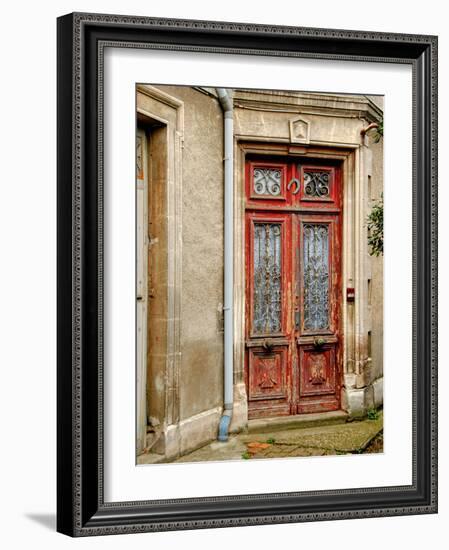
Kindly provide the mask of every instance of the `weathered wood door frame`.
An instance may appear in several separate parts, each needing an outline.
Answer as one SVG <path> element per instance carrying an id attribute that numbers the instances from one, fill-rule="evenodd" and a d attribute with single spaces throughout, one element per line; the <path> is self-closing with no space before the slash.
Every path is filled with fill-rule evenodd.
<path id="1" fill-rule="evenodd" d="M 138 126 L 136 137 L 136 269 L 136 322 L 137 326 L 136 337 L 136 403 L 137 425 L 137 453 L 140 454 L 146 446 L 147 421 L 146 400 L 147 370 L 147 327 L 148 305 L 148 272 L 147 268 L 148 258 L 147 236 L 148 214 L 148 150 L 147 135 L 143 126 Z"/>

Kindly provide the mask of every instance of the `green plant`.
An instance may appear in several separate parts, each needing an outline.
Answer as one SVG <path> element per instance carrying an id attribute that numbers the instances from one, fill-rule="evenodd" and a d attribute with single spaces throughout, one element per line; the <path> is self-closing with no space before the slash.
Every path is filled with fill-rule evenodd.
<path id="1" fill-rule="evenodd" d="M 248 451 L 244 452 L 241 456 L 243 457 L 241 458 L 246 460 L 251 458 L 251 454 Z"/>
<path id="2" fill-rule="evenodd" d="M 380 199 L 373 206 L 370 213 L 367 218 L 368 238 L 368 244 L 370 248 L 369 254 L 372 256 L 376 256 L 383 255 L 383 243 L 384 239 L 383 230 L 383 213 L 384 209 L 383 200 L 383 194 Z"/>
<path id="3" fill-rule="evenodd" d="M 379 414 L 377 410 L 378 409 L 372 408 L 367 411 L 367 418 L 370 420 L 376 420 L 379 418 Z"/>
<path id="4" fill-rule="evenodd" d="M 266 442 L 269 444 L 273 444 L 275 443 L 275 439 L 273 437 L 269 437 L 271 438 L 268 438 Z"/>
<path id="5" fill-rule="evenodd" d="M 378 126 L 373 137 L 373 141 L 376 143 L 378 143 L 383 136 L 384 131 L 383 124 L 383 118 L 378 124 Z"/>

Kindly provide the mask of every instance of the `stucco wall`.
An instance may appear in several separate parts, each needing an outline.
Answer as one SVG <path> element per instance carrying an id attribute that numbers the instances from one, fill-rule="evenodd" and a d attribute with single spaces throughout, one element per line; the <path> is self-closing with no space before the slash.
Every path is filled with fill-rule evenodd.
<path id="1" fill-rule="evenodd" d="M 222 405 L 223 369 L 223 335 L 219 321 L 223 298 L 223 127 L 221 107 L 216 99 L 192 88 L 175 86 L 157 86 L 162 90 L 184 102 L 184 132 L 182 186 L 182 283 L 181 362 L 179 386 L 180 416 L 182 420 L 206 410 Z"/>
<path id="2" fill-rule="evenodd" d="M 371 261 L 372 290 L 371 293 L 371 320 L 372 326 L 371 348 L 372 370 L 372 379 L 374 380 L 382 376 L 383 372 L 383 276 L 383 255 L 378 257 L 372 256 Z M 383 192 L 383 138 L 375 144 L 373 137 L 369 137 L 369 145 L 372 150 L 373 154 L 371 186 L 371 200 L 367 203 L 371 206 L 379 201 Z"/>

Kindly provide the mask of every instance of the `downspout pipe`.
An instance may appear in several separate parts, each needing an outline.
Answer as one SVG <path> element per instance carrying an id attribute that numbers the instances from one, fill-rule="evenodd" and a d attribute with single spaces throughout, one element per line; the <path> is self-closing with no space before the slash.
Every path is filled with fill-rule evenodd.
<path id="1" fill-rule="evenodd" d="M 228 440 L 230 424 L 232 419 L 233 405 L 233 352 L 234 348 L 233 311 L 233 226 L 234 218 L 233 205 L 233 102 L 227 89 L 222 88 L 215 88 L 224 114 L 224 304 L 223 308 L 224 312 L 224 404 L 223 413 L 219 423 L 218 440 L 224 442 Z"/>
<path id="2" fill-rule="evenodd" d="M 370 123 L 367 127 L 363 128 L 360 132 L 362 140 L 362 144 L 365 145 L 365 139 L 366 133 L 372 129 L 378 129 L 379 127 L 379 125 L 378 124 L 373 122 L 374 123 Z"/>
<path id="3" fill-rule="evenodd" d="M 375 128 L 379 128 L 379 126 L 378 124 L 373 122 L 374 123 L 370 123 L 367 127 L 363 128 L 360 132 L 361 136 L 364 137 L 368 131 Z"/>

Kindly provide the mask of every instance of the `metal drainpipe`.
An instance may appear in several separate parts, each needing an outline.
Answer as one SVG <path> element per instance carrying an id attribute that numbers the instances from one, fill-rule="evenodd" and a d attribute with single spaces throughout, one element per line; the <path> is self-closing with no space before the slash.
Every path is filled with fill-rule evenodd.
<path id="1" fill-rule="evenodd" d="M 233 304 L 233 176 L 233 102 L 227 90 L 222 88 L 216 88 L 217 94 L 224 113 L 224 304 L 223 308 L 224 312 L 224 411 L 219 423 L 218 436 L 218 441 L 227 441 L 233 410 Z"/>

